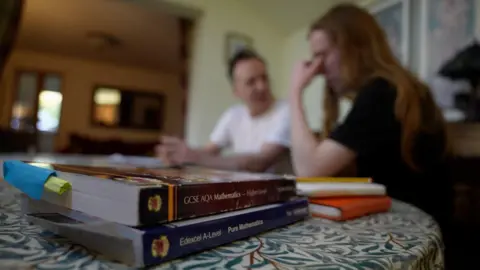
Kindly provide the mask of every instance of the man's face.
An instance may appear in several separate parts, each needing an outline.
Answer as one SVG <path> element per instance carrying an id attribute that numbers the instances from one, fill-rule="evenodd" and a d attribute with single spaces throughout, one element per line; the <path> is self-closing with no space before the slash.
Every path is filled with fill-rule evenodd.
<path id="1" fill-rule="evenodd" d="M 234 69 L 233 76 L 233 80 L 234 92 L 236 96 L 246 103 L 247 106 L 252 107 L 257 107 L 269 103 L 272 97 L 270 89 L 268 76 L 265 65 L 263 62 L 257 59 L 249 59 L 247 60 L 243 60 L 237 63 Z"/>

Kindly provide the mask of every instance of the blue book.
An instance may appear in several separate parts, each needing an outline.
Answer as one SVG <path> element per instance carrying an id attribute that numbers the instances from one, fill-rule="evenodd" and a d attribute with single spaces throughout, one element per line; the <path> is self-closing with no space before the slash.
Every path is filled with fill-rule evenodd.
<path id="1" fill-rule="evenodd" d="M 113 260 L 138 267 L 157 264 L 193 253 L 206 250 L 244 238 L 248 237 L 301 220 L 308 216 L 308 199 L 300 198 L 287 202 L 256 207 L 171 223 L 146 227 L 131 227 L 89 216 L 80 212 L 43 201 L 33 200 L 25 196 L 22 199 L 22 210 L 27 216 L 28 220 L 90 249 L 100 253 Z"/>

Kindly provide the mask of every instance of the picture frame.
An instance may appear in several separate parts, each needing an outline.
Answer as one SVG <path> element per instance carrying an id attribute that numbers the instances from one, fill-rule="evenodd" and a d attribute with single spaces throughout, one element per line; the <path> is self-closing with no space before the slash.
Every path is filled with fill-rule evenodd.
<path id="1" fill-rule="evenodd" d="M 386 33 L 388 39 L 394 53 L 405 66 L 409 66 L 410 50 L 410 26 L 411 16 L 410 12 L 411 6 L 411 0 L 382 0 L 379 4 L 372 5 L 369 9 L 372 14 L 377 20 Z"/>
<path id="2" fill-rule="evenodd" d="M 463 0 L 456 2 L 469 2 L 472 6 L 468 10 L 469 16 L 461 16 L 464 18 L 471 21 L 471 28 L 463 40 L 459 40 L 459 38 L 451 36 L 445 38 L 451 41 L 452 40 L 458 41 L 458 46 L 450 45 L 452 48 L 443 49 L 439 49 L 438 55 L 434 55 L 438 52 L 434 49 L 442 44 L 436 44 L 442 41 L 436 41 L 433 37 L 432 32 L 435 31 L 435 20 L 432 16 L 433 11 L 433 7 L 439 7 L 444 0 L 420 0 L 420 8 L 421 12 L 420 17 L 420 53 L 419 74 L 421 78 L 428 81 L 431 80 L 433 70 L 438 69 L 439 63 L 445 61 L 454 55 L 455 51 L 461 49 L 462 45 L 465 45 L 475 40 L 476 32 L 476 25 L 477 21 L 476 16 L 476 12 L 479 5 L 476 0 Z M 457 12 L 454 10 L 449 10 L 446 12 Z M 439 13 L 435 12 L 438 17 Z M 457 26 L 458 28 L 458 22 L 456 22 Z"/>
<path id="3" fill-rule="evenodd" d="M 468 101 L 464 98 L 470 94 L 471 87 L 467 81 L 453 81 L 438 75 L 439 69 L 458 52 L 475 41 L 479 33 L 476 26 L 478 21 L 476 14 L 479 7 L 478 0 L 460 0 L 456 1 L 434 0 L 419 0 L 420 10 L 419 20 L 420 26 L 419 45 L 419 77 L 429 85 L 438 106 L 442 109 L 445 118 L 447 122 L 467 122 L 474 121 L 468 118 L 469 111 L 465 105 Z"/>
<path id="4" fill-rule="evenodd" d="M 245 48 L 249 49 L 253 49 L 254 44 L 253 39 L 249 36 L 245 34 L 237 32 L 229 32 L 226 34 L 225 41 L 225 59 L 227 64 L 230 59 L 231 59 L 238 50 L 245 49 Z"/>

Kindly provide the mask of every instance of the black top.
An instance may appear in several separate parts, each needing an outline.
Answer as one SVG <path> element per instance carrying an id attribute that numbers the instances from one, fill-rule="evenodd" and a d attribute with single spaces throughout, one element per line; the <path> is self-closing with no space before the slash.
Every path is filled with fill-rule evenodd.
<path id="1" fill-rule="evenodd" d="M 401 125 L 395 116 L 395 108 L 396 90 L 390 83 L 383 79 L 374 79 L 367 83 L 359 92 L 349 113 L 344 122 L 333 131 L 330 138 L 354 151 L 357 155 L 357 173 L 359 177 L 372 177 L 374 182 L 386 185 L 388 194 L 390 196 L 415 205 L 439 219 L 439 214 L 447 212 L 446 207 L 450 207 L 451 197 L 451 188 L 447 162 L 442 156 L 445 143 L 445 139 L 442 132 L 427 134 L 420 134 L 414 148 L 414 159 L 423 166 L 421 171 L 415 171 L 404 162 L 401 155 Z"/>

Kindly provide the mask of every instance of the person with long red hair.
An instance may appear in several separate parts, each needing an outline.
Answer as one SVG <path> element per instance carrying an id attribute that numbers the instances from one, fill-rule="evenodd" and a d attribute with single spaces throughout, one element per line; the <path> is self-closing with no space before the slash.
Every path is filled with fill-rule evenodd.
<path id="1" fill-rule="evenodd" d="M 294 69 L 291 81 L 290 92 L 292 160 L 296 174 L 300 176 L 337 176 L 354 164 L 355 170 L 351 176 L 370 177 L 376 182 L 386 184 L 388 195 L 417 206 L 433 216 L 438 222 L 443 224 L 447 221 L 451 200 L 451 186 L 447 166 L 451 151 L 446 124 L 441 110 L 437 107 L 429 88 L 411 72 L 404 67 L 391 50 L 384 32 L 372 15 L 361 7 L 351 4 L 338 4 L 311 25 L 308 38 L 313 58 L 309 61 L 299 62 Z M 318 139 L 311 131 L 307 124 L 302 101 L 303 91 L 317 74 L 324 76 L 326 83 L 323 106 L 324 111 L 323 138 Z M 339 124 L 339 98 L 351 98 L 352 107 L 345 119 Z"/>

